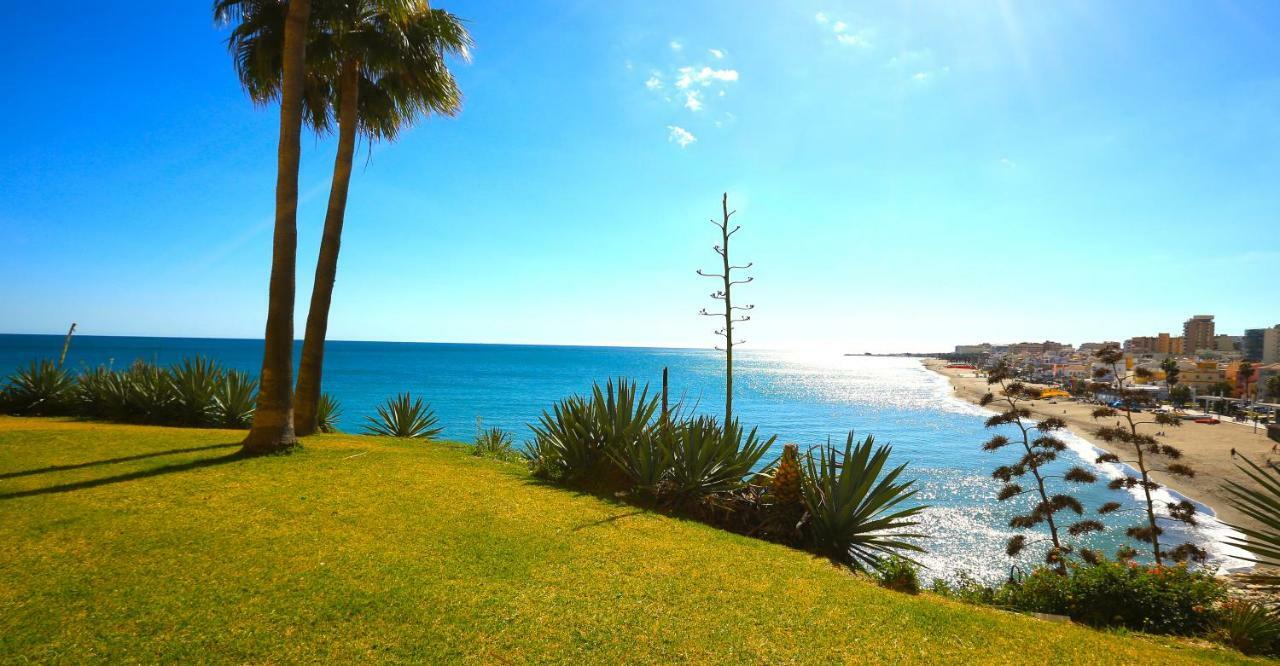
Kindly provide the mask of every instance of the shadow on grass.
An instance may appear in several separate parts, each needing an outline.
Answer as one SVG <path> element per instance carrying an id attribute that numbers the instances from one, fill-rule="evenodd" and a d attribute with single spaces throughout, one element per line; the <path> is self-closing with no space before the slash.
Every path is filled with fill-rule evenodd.
<path id="1" fill-rule="evenodd" d="M 205 451 L 215 449 L 238 446 L 238 444 L 228 443 L 168 450 L 81 463 L 51 466 L 35 469 L 4 473 L 0 473 L 0 480 L 15 478 L 53 472 L 66 471 L 97 466 L 129 462 L 162 456 Z"/>
<path id="2" fill-rule="evenodd" d="M 598 520 L 592 521 L 575 526 L 572 531 L 576 532 L 593 527 L 609 524 L 625 518 L 651 513 L 647 509 L 641 508 L 636 508 L 629 512 L 614 514 Z"/>
<path id="3" fill-rule="evenodd" d="M 184 463 L 174 464 L 112 476 L 7 493 L 0 493 L 0 500 L 4 500 L 76 491 L 124 482 L 184 472 L 250 459 L 250 457 L 237 453 L 211 458 L 204 458 Z M 239 444 L 218 445 L 221 446 L 236 446 Z"/>

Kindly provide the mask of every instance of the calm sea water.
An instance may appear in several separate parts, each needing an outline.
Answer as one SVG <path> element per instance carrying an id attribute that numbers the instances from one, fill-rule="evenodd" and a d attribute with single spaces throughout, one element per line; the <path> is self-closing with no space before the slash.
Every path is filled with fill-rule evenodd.
<path id="1" fill-rule="evenodd" d="M 893 460 L 910 463 L 907 474 L 919 480 L 918 502 L 931 505 L 922 522 L 930 554 L 922 559 L 932 575 L 951 576 L 961 570 L 988 580 L 1007 574 L 1012 563 L 1025 566 L 1037 558 L 1031 553 L 1014 562 L 1003 555 L 1003 542 L 1012 534 L 1006 523 L 1019 509 L 993 500 L 998 486 L 989 471 L 1014 455 L 982 453 L 979 446 L 992 434 L 982 426 L 990 412 L 955 398 L 947 380 L 911 359 L 743 351 L 735 363 L 735 413 L 745 424 L 779 436 L 778 442 L 796 441 L 805 446 L 844 440 L 850 429 L 894 446 Z M 662 368 L 670 368 L 671 397 L 712 415 L 723 410 L 723 356 L 709 350 L 357 342 L 328 342 L 324 387 L 343 405 L 342 430 L 358 432 L 364 419 L 383 399 L 403 390 L 422 395 L 432 404 L 449 439 L 471 441 L 480 418 L 486 426 L 502 426 L 524 440 L 541 411 L 563 396 L 590 391 L 591 382 L 624 375 L 659 390 Z M 261 358 L 260 340 L 148 338 L 76 336 L 67 359 L 67 367 L 124 366 L 138 358 L 165 364 L 200 353 L 228 366 L 257 373 Z M 62 336 L 0 335 L 0 374 L 39 358 L 57 358 Z M 1197 529 L 1167 523 L 1171 541 L 1192 540 L 1210 549 L 1216 563 L 1228 568 L 1242 565 L 1220 541 L 1230 531 L 1215 520 L 1205 519 Z M 1082 464 L 1097 469 L 1104 480 L 1126 471 L 1114 465 L 1093 465 L 1094 448 L 1079 437 L 1066 436 L 1071 448 L 1061 465 Z M 1135 497 L 1105 489 L 1101 483 L 1078 494 L 1088 508 L 1114 500 L 1136 509 Z M 1095 536 L 1092 545 L 1112 552 L 1123 540 L 1123 525 L 1134 518 L 1108 517 L 1109 533 Z"/>

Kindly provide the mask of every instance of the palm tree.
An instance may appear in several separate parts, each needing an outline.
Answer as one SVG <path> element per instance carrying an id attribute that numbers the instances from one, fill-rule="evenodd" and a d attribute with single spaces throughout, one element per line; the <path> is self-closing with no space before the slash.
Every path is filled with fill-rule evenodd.
<path id="1" fill-rule="evenodd" d="M 271 26 L 274 39 L 279 41 L 279 97 L 281 104 L 272 264 L 259 395 L 252 428 L 241 446 L 244 453 L 257 454 L 284 450 L 297 445 L 293 425 L 292 367 L 297 232 L 296 217 L 307 38 L 312 0 L 289 0 L 286 4 L 271 0 L 214 0 L 214 19 L 221 24 L 236 24 L 228 41 L 240 77 L 254 102 L 264 103 L 275 95 L 263 97 L 253 81 L 246 79 L 248 56 L 262 26 Z"/>
<path id="2" fill-rule="evenodd" d="M 1255 368 L 1251 361 L 1245 360 L 1238 366 L 1237 375 L 1238 381 L 1243 387 L 1242 398 L 1247 401 L 1250 399 L 1250 388 L 1252 376 Z"/>
<path id="3" fill-rule="evenodd" d="M 329 121 L 318 113 L 327 108 L 337 108 L 338 148 L 306 327 L 298 379 L 295 423 L 299 436 L 315 433 L 318 427 L 317 412 L 322 389 L 323 355 L 357 133 L 370 139 L 394 140 L 401 129 L 432 113 L 454 116 L 461 108 L 461 94 L 446 64 L 446 54 L 468 59 L 471 38 L 459 19 L 444 10 L 430 9 L 425 1 L 407 3 L 408 7 L 390 7 L 376 0 L 359 0 L 341 6 L 325 22 L 327 31 L 319 37 L 330 46 L 327 61 L 315 69 L 311 99 L 331 98 L 330 104 L 313 104 L 313 126 L 322 132 Z"/>

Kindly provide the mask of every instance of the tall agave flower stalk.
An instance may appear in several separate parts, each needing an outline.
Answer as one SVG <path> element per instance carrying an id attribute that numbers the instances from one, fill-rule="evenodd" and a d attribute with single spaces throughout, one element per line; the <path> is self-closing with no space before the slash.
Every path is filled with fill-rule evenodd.
<path id="1" fill-rule="evenodd" d="M 1028 546 L 1040 542 L 1049 544 L 1044 561 L 1066 575 L 1066 557 L 1077 549 L 1066 539 L 1105 529 L 1099 520 L 1082 519 L 1064 528 L 1060 523 L 1059 512 L 1068 511 L 1080 516 L 1085 512 L 1083 506 L 1072 494 L 1052 492 L 1051 484 L 1056 480 L 1080 484 L 1091 484 L 1097 480 L 1096 475 L 1081 466 L 1074 466 L 1061 475 L 1051 473 L 1048 467 L 1067 446 L 1053 434 L 1067 426 L 1061 419 L 1051 418 L 1033 424 L 1025 402 L 1040 398 L 1040 391 L 1015 380 L 1009 364 L 1001 359 L 988 373 L 988 386 L 998 387 L 998 392 L 987 392 L 979 402 L 984 406 L 998 405 L 1002 411 L 986 420 L 986 428 L 1013 426 L 1017 431 L 1013 438 L 998 434 L 991 437 L 982 447 L 984 451 L 995 452 L 1011 446 L 1020 454 L 1015 462 L 997 467 L 991 475 L 1003 483 L 996 499 L 1003 502 L 1033 498 L 1028 510 L 1010 519 L 1010 528 L 1026 531 L 1043 526 L 1044 538 L 1034 539 L 1023 533 L 1013 535 L 1006 543 L 1006 555 L 1016 557 Z M 1080 548 L 1081 557 L 1096 562 L 1099 554 Z M 1030 477 L 1030 487 L 1024 487 L 1021 480 Z"/>
<path id="2" fill-rule="evenodd" d="M 1196 507 L 1189 501 L 1168 502 L 1156 499 L 1152 494 L 1163 486 L 1152 479 L 1151 473 L 1158 471 L 1181 477 L 1194 477 L 1195 471 L 1184 463 L 1176 462 L 1183 456 L 1178 448 L 1160 442 L 1158 435 L 1142 431 L 1148 426 L 1179 427 L 1182 421 L 1171 414 L 1157 413 L 1149 420 L 1136 417 L 1134 411 L 1146 398 L 1132 388 L 1134 378 L 1150 378 L 1153 373 L 1141 367 L 1131 372 L 1123 369 L 1124 355 L 1118 345 L 1110 344 L 1098 350 L 1095 355 L 1098 365 L 1094 373 L 1095 381 L 1092 388 L 1097 397 L 1105 396 L 1120 407 L 1103 407 L 1093 410 L 1094 419 L 1117 419 L 1117 425 L 1099 427 L 1095 433 L 1101 440 L 1122 450 L 1125 457 L 1111 453 L 1100 455 L 1096 462 L 1126 463 L 1138 471 L 1137 477 L 1127 475 L 1108 483 L 1112 490 L 1141 489 L 1143 522 L 1128 528 L 1125 533 L 1131 538 L 1149 545 L 1155 564 L 1160 565 L 1166 559 L 1203 561 L 1208 553 L 1194 544 L 1186 543 L 1169 550 L 1162 549 L 1160 537 L 1164 534 L 1156 519 L 1161 508 L 1170 518 L 1191 525 L 1196 524 Z M 1098 509 L 1101 514 L 1119 511 L 1121 506 L 1118 502 L 1109 502 Z M 1121 552 L 1122 557 L 1132 557 L 1130 549 Z"/>

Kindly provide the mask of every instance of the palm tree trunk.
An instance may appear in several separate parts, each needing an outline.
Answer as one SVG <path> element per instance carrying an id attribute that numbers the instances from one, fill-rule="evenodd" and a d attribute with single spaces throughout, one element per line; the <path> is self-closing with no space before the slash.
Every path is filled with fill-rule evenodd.
<path id="1" fill-rule="evenodd" d="M 259 454 L 289 449 L 297 444 L 293 424 L 292 383 L 293 329 L 297 238 L 296 221 L 306 40 L 311 5 L 310 0 L 290 0 L 286 20 L 284 39 L 275 223 L 268 309 L 259 395 L 252 428 L 242 445 L 242 453 Z"/>
<path id="2" fill-rule="evenodd" d="M 302 352 L 297 385 L 297 410 L 295 416 L 295 426 L 298 435 L 310 435 L 318 430 L 318 406 L 321 393 L 324 349 L 328 321 L 339 253 L 357 132 L 358 112 L 359 67 L 353 59 L 344 63 L 340 84 L 339 137 L 327 212 L 315 275 Z"/>

